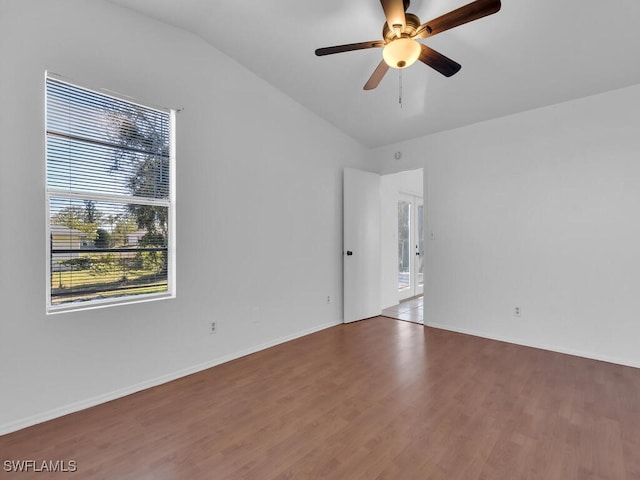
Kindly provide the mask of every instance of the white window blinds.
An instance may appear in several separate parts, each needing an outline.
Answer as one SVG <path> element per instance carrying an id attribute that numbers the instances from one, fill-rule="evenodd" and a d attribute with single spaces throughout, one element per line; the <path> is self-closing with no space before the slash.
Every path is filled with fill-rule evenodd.
<path id="1" fill-rule="evenodd" d="M 46 77 L 46 147 L 49 269 L 48 308 L 50 312 L 143 299 L 171 296 L 173 292 L 173 189 L 172 174 L 174 167 L 172 136 L 174 114 L 76 86 L 56 78 Z"/>

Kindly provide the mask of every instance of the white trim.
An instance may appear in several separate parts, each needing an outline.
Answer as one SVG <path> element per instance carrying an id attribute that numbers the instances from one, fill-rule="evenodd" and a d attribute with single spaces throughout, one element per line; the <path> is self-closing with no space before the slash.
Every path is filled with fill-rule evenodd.
<path id="1" fill-rule="evenodd" d="M 128 304 L 141 303 L 175 298 L 175 292 L 167 291 L 169 292 L 151 293 L 115 297 L 112 299 L 99 299 L 89 300 L 85 302 L 77 303 L 70 303 L 57 305 L 49 304 L 47 310 L 46 314 L 49 315 L 79 311 L 83 311 Z"/>
<path id="2" fill-rule="evenodd" d="M 254 353 L 316 332 L 343 324 L 342 319 L 314 327 L 264 343 L 190 367 L 168 374 L 148 380 L 123 388 L 44 412 L 0 425 L 0 435 L 4 435 L 41 423 L 114 400 L 187 376 Z"/>
<path id="3" fill-rule="evenodd" d="M 479 337 L 519 345 L 549 351 L 576 356 L 589 359 L 596 360 L 629 367 L 640 368 L 640 363 L 620 358 L 597 354 L 589 352 L 540 343 L 524 341 L 523 340 L 499 335 L 490 335 L 486 333 L 459 327 L 429 322 L 425 322 L 425 326 Z"/>
<path id="4" fill-rule="evenodd" d="M 45 222 L 46 226 L 45 247 L 45 257 L 46 259 L 45 264 L 46 273 L 45 277 L 46 289 L 46 295 L 45 302 L 46 308 L 45 310 L 48 314 L 52 305 L 51 300 L 52 286 L 51 273 L 51 249 L 52 245 L 51 238 L 51 222 L 49 221 L 50 215 L 50 197 L 46 194 L 46 210 L 45 214 L 47 219 Z M 45 153 L 45 166 L 46 164 L 46 151 Z"/>
<path id="5" fill-rule="evenodd" d="M 176 228 L 176 198 L 177 200 L 176 187 L 177 183 L 176 176 L 177 169 L 176 164 L 176 111 L 172 109 L 169 113 L 169 135 L 170 139 L 169 144 L 169 183 L 169 196 L 168 219 L 167 219 L 169 231 L 168 246 L 168 252 L 167 279 L 170 292 L 174 298 L 176 294 L 177 277 L 176 272 L 177 259 L 176 256 L 177 251 L 176 242 L 177 235 Z"/>
<path id="6" fill-rule="evenodd" d="M 413 192 L 407 189 L 408 190 L 400 189 L 402 190 L 398 190 L 398 194 L 401 195 L 411 196 L 420 198 L 422 201 L 423 197 L 422 193 L 417 192 Z"/>
<path id="7" fill-rule="evenodd" d="M 50 198 L 47 192 L 46 182 L 48 177 L 48 167 L 47 154 L 48 150 L 47 125 L 48 94 L 47 85 L 47 72 L 45 69 L 42 89 L 44 98 L 42 116 L 43 121 L 42 126 L 42 138 L 44 139 L 42 157 L 44 169 L 45 193 L 45 205 L 46 209 L 45 214 L 45 266 L 45 303 L 45 312 L 48 312 L 51 305 L 51 268 L 50 253 L 51 249 L 50 212 L 51 207 L 50 202 Z"/>

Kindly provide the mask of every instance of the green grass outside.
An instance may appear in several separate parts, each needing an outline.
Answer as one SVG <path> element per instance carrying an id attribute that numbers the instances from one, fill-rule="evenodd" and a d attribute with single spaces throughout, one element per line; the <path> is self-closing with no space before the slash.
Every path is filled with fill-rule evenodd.
<path id="1" fill-rule="evenodd" d="M 90 269 L 73 271 L 52 272 L 51 277 L 52 294 L 68 293 L 70 295 L 52 296 L 52 304 L 60 304 L 78 301 L 84 301 L 96 299 L 165 292 L 169 289 L 167 279 L 159 276 L 155 270 L 143 269 L 134 269 L 124 272 L 120 269 L 115 268 L 104 272 L 96 272 Z M 81 290 L 102 290 L 98 292 L 85 292 Z"/>
<path id="2" fill-rule="evenodd" d="M 96 273 L 89 269 L 84 270 L 52 272 L 51 277 L 52 280 L 51 285 L 54 290 L 60 289 L 77 288 L 83 286 L 87 286 L 98 285 L 106 283 L 119 283 L 125 275 L 128 282 L 139 280 L 142 277 L 152 275 L 157 272 L 152 270 L 144 269 L 123 271 L 118 269 L 113 269 L 112 271 L 101 273 Z"/>

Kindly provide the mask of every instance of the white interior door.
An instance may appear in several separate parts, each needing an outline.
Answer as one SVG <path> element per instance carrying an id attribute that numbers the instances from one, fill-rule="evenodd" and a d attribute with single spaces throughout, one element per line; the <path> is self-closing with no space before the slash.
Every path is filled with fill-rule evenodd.
<path id="1" fill-rule="evenodd" d="M 380 178 L 378 174 L 352 169 L 344 169 L 344 176 L 343 274 L 344 288 L 344 322 L 347 323 L 379 315 L 381 311 L 381 215 Z"/>

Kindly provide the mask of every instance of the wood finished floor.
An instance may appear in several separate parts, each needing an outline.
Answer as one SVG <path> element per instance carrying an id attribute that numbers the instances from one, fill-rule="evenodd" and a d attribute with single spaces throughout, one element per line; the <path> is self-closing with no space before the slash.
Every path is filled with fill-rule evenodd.
<path id="1" fill-rule="evenodd" d="M 8 435 L 0 437 L 0 459 L 75 460 L 79 470 L 76 474 L 8 473 L 0 470 L 0 478 L 147 479 L 338 479 L 342 480 L 423 479 L 545 479 L 640 479 L 640 370 L 430 328 L 382 317 L 334 327 L 149 390 Z"/>

